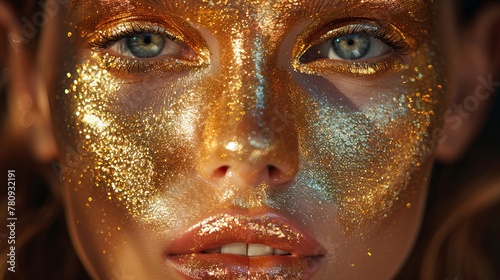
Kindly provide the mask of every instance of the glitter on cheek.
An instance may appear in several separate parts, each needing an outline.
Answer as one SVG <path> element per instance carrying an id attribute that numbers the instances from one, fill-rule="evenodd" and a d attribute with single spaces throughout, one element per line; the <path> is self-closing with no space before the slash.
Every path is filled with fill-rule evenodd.
<path id="1" fill-rule="evenodd" d="M 339 220 L 347 231 L 370 227 L 374 229 L 379 228 L 382 223 L 391 213 L 404 209 L 409 209 L 416 189 L 415 180 L 420 180 L 425 171 L 421 167 L 430 162 L 434 147 L 431 137 L 432 131 L 441 123 L 438 115 L 444 102 L 443 77 L 432 67 L 428 67 L 424 54 L 428 54 L 432 48 L 428 46 L 424 46 L 402 73 L 404 80 L 398 87 L 380 86 L 375 90 L 374 101 L 356 108 L 322 98 L 315 98 L 318 94 L 301 95 L 301 102 L 311 109 L 305 112 L 307 124 L 301 134 L 306 141 L 301 142 L 301 154 L 306 165 L 297 177 L 301 183 L 317 191 L 322 198 L 333 202 L 339 207 Z"/>
<path id="2" fill-rule="evenodd" d="M 194 150 L 189 145 L 195 137 L 194 118 L 197 114 L 196 106 L 185 105 L 191 103 L 184 99 L 192 95 L 190 91 L 176 99 L 165 98 L 162 102 L 163 106 L 154 106 L 156 100 L 152 98 L 145 98 L 140 106 L 134 103 L 127 107 L 130 102 L 129 86 L 108 71 L 102 57 L 95 53 L 85 62 L 75 66 L 75 72 L 67 75 L 65 95 L 59 98 L 68 112 L 66 116 L 66 134 L 77 147 L 81 147 L 78 159 L 86 165 L 77 165 L 66 170 L 69 186 L 76 175 L 82 174 L 90 184 L 89 189 L 95 194 L 125 209 L 127 213 L 137 220 L 148 221 L 159 216 L 174 218 L 173 208 L 168 206 L 162 195 L 165 190 L 164 186 L 171 186 L 174 179 L 183 176 L 179 170 L 190 164 L 186 160 L 178 158 L 188 150 Z M 89 172 L 82 173 L 81 166 L 92 166 Z M 161 94 L 154 90 L 150 92 L 144 91 L 152 97 Z"/>
<path id="3" fill-rule="evenodd" d="M 69 99 L 71 110 L 74 114 L 71 125 L 68 129 L 79 134 L 76 139 L 83 148 L 86 156 L 82 160 L 86 161 L 89 165 L 94 167 L 91 173 L 94 179 L 92 188 L 100 189 L 106 193 L 111 192 L 111 196 L 122 202 L 131 211 L 139 211 L 132 205 L 139 205 L 155 192 L 152 180 L 154 172 L 152 163 L 148 156 L 148 149 L 142 145 L 137 145 L 133 136 L 127 128 L 130 124 L 124 125 L 113 111 L 112 104 L 116 102 L 120 86 L 118 82 L 112 75 L 97 64 L 88 61 L 87 63 L 77 66 L 73 85 L 65 91 L 74 98 Z M 141 188 L 129 188 L 136 185 L 140 182 Z M 94 56 L 93 61 L 97 60 Z"/>

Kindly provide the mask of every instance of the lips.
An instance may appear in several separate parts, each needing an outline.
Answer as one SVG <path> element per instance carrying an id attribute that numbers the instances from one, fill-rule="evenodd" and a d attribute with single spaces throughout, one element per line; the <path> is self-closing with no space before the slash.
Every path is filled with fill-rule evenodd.
<path id="1" fill-rule="evenodd" d="M 310 279 L 321 263 L 324 250 L 317 242 L 297 226 L 281 216 L 274 214 L 252 217 L 241 215 L 220 214 L 206 219 L 190 228 L 187 232 L 169 246 L 165 254 L 168 263 L 188 279 Z"/>

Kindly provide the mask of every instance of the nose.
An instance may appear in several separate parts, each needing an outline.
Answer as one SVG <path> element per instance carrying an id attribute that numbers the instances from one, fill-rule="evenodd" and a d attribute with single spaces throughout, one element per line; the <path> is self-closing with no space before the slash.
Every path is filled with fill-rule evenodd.
<path id="1" fill-rule="evenodd" d="M 252 187 L 264 183 L 270 186 L 280 185 L 292 180 L 297 172 L 298 160 L 296 154 L 296 148 L 292 146 L 293 141 L 288 142 L 270 128 L 265 128 L 262 130 L 253 130 L 247 125 L 253 121 L 246 119 L 237 129 L 227 130 L 238 133 L 227 133 L 223 130 L 216 134 L 209 137 L 209 141 L 205 143 L 204 156 L 200 168 L 200 172 L 203 177 L 219 186 L 232 185 L 243 187 Z"/>
<path id="2" fill-rule="evenodd" d="M 297 129 L 294 123 L 293 103 L 284 83 L 283 74 L 278 72 L 272 62 L 274 57 L 261 51 L 263 41 L 243 41 L 234 42 L 227 40 L 226 45 L 238 45 L 233 48 L 223 48 L 220 53 L 221 64 L 219 73 L 212 81 L 210 91 L 207 95 L 212 101 L 206 111 L 198 169 L 201 176 L 218 186 L 231 185 L 242 187 L 250 187 L 265 183 L 271 186 L 278 186 L 290 181 L 294 178 L 298 170 L 298 148 Z M 260 38 L 255 33 L 251 38 Z M 241 46 L 248 46 L 247 50 Z"/>

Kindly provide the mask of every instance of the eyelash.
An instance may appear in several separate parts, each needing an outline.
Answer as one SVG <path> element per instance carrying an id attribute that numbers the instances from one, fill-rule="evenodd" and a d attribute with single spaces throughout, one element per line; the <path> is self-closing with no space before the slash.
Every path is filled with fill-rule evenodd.
<path id="1" fill-rule="evenodd" d="M 153 33 L 157 34 L 162 35 L 175 42 L 179 41 L 176 37 L 168 33 L 162 28 L 157 25 L 149 23 L 127 22 L 119 26 L 106 29 L 95 34 L 90 36 L 89 43 L 91 47 L 94 51 L 101 51 L 110 47 L 122 39 L 141 33 Z M 116 30 L 120 28 L 123 30 Z"/>
<path id="2" fill-rule="evenodd" d="M 369 26 L 373 28 L 371 30 L 366 28 L 366 24 L 358 23 L 359 24 L 351 25 L 347 26 L 347 28 L 340 28 L 340 32 L 335 34 L 335 36 L 329 38 L 331 39 L 351 34 L 360 34 L 375 38 L 380 40 L 385 43 L 390 47 L 397 53 L 402 55 L 407 54 L 409 50 L 409 46 L 403 38 L 396 38 L 390 35 L 391 32 L 387 29 L 378 27 Z"/>
<path id="3" fill-rule="evenodd" d="M 307 47 L 300 52 L 299 59 L 291 63 L 298 71 L 309 74 L 314 74 L 329 73 L 334 74 L 343 73 L 356 76 L 360 75 L 364 76 L 369 75 L 386 73 L 392 70 L 398 70 L 404 65 L 401 56 L 409 54 L 412 48 L 411 43 L 396 31 L 387 25 L 383 27 L 370 21 L 363 22 L 347 24 L 340 27 L 334 27 L 341 25 L 337 22 L 334 26 L 330 25 L 323 28 L 317 34 L 322 34 L 317 39 L 307 40 L 303 42 L 310 42 Z M 330 40 L 350 34 L 360 34 L 380 40 L 391 48 L 393 55 L 389 57 L 370 59 L 366 61 L 361 60 L 357 61 L 324 59 L 309 61 L 303 58 L 307 51 L 317 45 L 325 43 Z"/>
<path id="4" fill-rule="evenodd" d="M 95 52 L 101 52 L 110 48 L 121 40 L 131 36 L 143 33 L 151 33 L 160 35 L 176 43 L 181 43 L 185 44 L 184 40 L 178 36 L 173 35 L 155 23 L 147 22 L 133 22 L 126 22 L 110 27 L 103 29 L 96 33 L 89 36 L 88 41 L 91 50 Z M 131 74 L 141 72 L 149 72 L 158 70 L 163 71 L 183 70 L 195 66 L 203 64 L 201 58 L 194 60 L 190 60 L 166 56 L 161 58 L 142 59 L 126 58 L 107 53 L 102 58 L 106 68 L 114 72 Z"/>
<path id="5" fill-rule="evenodd" d="M 394 56 L 385 60 L 377 59 L 370 61 L 343 61 L 327 59 L 321 59 L 317 61 L 305 62 L 302 57 L 306 51 L 316 45 L 324 43 L 329 40 L 351 34 L 360 34 L 378 39 L 389 46 L 396 55 L 407 55 L 411 48 L 409 43 L 401 36 L 395 36 L 393 30 L 368 23 L 355 23 L 336 28 L 322 28 L 330 31 L 323 32 L 319 38 L 311 42 L 307 47 L 292 64 L 298 71 L 310 74 L 318 74 L 322 72 L 337 72 L 355 75 L 368 75 L 381 72 L 386 72 L 391 69 L 396 69 L 402 65 L 402 58 Z M 200 58 L 196 60 L 188 60 L 171 57 L 167 57 L 151 59 L 139 59 L 125 58 L 107 53 L 103 57 L 103 61 L 107 69 L 122 73 L 132 74 L 140 72 L 184 70 L 194 66 L 200 66 L 204 63 Z M 149 22 L 136 22 L 132 21 L 104 29 L 90 36 L 88 40 L 91 49 L 96 52 L 100 52 L 111 47 L 122 39 L 141 33 L 152 33 L 161 35 L 176 43 L 185 43 L 179 37 L 171 34 L 157 24 Z"/>

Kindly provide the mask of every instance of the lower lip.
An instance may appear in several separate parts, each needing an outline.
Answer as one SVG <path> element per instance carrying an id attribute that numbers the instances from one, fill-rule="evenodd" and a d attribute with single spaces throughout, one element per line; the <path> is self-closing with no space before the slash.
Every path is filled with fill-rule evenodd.
<path id="1" fill-rule="evenodd" d="M 322 257 L 279 256 L 274 255 L 270 256 L 251 257 L 226 254 L 187 254 L 185 255 L 171 255 L 167 257 L 167 262 L 178 271 L 185 276 L 185 279 L 310 279 L 319 267 Z"/>

